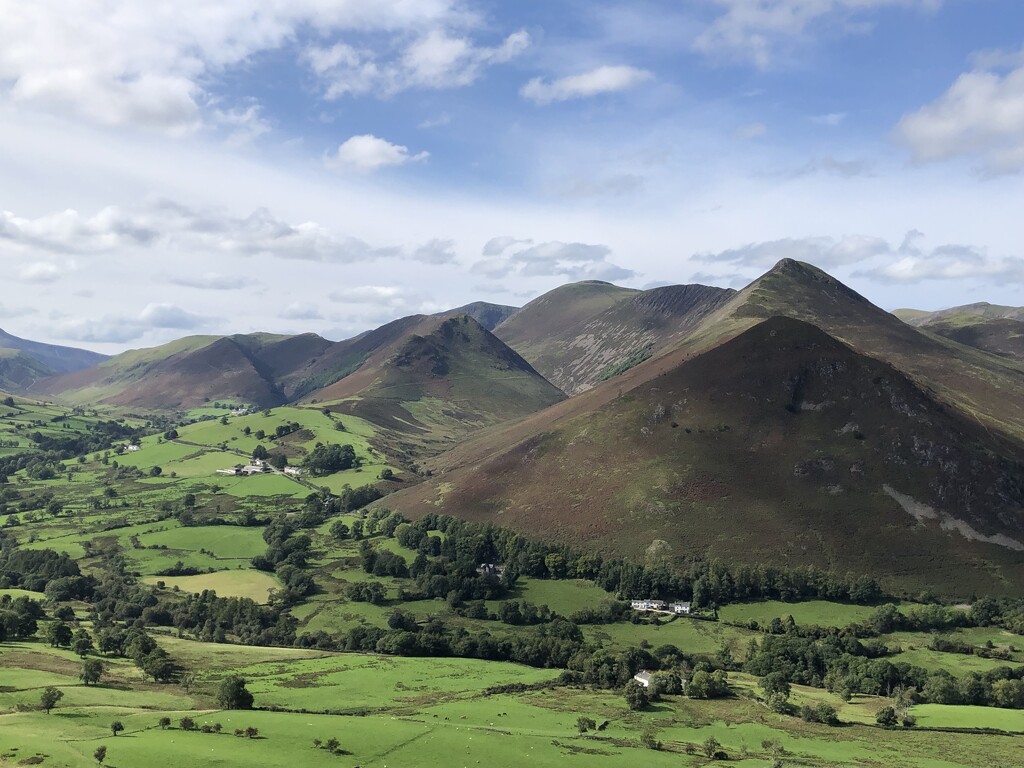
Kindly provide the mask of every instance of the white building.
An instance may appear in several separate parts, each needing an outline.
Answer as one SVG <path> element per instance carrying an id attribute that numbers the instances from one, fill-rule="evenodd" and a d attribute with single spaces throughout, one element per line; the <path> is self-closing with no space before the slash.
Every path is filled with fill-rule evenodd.
<path id="1" fill-rule="evenodd" d="M 667 604 L 665 601 L 652 599 L 631 600 L 631 607 L 635 610 L 666 610 Z"/>
<path id="2" fill-rule="evenodd" d="M 691 611 L 691 602 L 675 602 L 670 605 L 670 610 L 677 615 L 689 615 Z"/>
<path id="3" fill-rule="evenodd" d="M 645 688 L 649 688 L 651 683 L 653 673 L 649 670 L 642 670 L 634 675 L 633 679 Z"/>

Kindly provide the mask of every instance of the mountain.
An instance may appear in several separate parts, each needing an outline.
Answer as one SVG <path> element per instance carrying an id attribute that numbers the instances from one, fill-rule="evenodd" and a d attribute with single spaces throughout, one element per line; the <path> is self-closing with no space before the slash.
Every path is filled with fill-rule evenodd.
<path id="1" fill-rule="evenodd" d="M 303 402 L 323 405 L 335 411 L 360 415 L 391 434 L 390 450 L 410 459 L 426 451 L 434 454 L 475 429 L 521 418 L 564 399 L 563 393 L 545 379 L 520 356 L 469 315 L 459 314 L 444 316 L 415 316 L 401 320 L 401 333 L 387 333 L 390 338 L 362 339 L 361 364 L 351 373 L 305 396 Z"/>
<path id="2" fill-rule="evenodd" d="M 895 310 L 893 314 L 909 324 L 921 329 L 972 347 L 1024 362 L 1024 308 L 991 305 L 987 303 L 977 303 L 933 312 L 908 309 Z"/>
<path id="3" fill-rule="evenodd" d="M 560 287 L 531 302 L 495 329 L 495 334 L 529 360 L 545 377 L 569 394 L 576 394 L 612 377 L 676 344 L 704 318 L 736 293 L 732 290 L 699 285 L 678 285 L 638 291 L 595 281 L 589 281 Z"/>
<path id="4" fill-rule="evenodd" d="M 695 353 L 728 339 L 770 317 L 778 315 L 790 317 L 811 323 L 863 353 L 871 355 L 894 366 L 932 391 L 941 400 L 1024 442 L 1024 364 L 979 350 L 911 326 L 885 311 L 823 271 L 805 263 L 784 259 L 705 318 L 679 348 Z"/>
<path id="5" fill-rule="evenodd" d="M 489 331 L 493 330 L 512 315 L 519 311 L 518 307 L 506 305 L 499 305 L 486 302 L 477 301 L 441 314 L 445 315 L 464 314 L 473 318 Z"/>
<path id="6" fill-rule="evenodd" d="M 108 356 L 86 350 L 26 340 L 12 335 L 0 329 L 0 388 L 22 391 L 29 387 L 36 381 L 50 375 L 75 371 L 95 365 Z"/>
<path id="7" fill-rule="evenodd" d="M 657 541 L 667 542 L 675 556 L 719 556 L 731 562 L 809 564 L 880 575 L 893 587 L 915 591 L 933 586 L 953 594 L 1014 591 L 1024 583 L 1024 448 L 938 400 L 929 391 L 892 366 L 862 353 L 805 321 L 772 316 L 696 357 L 674 352 L 628 373 L 622 395 L 613 381 L 510 426 L 488 430 L 428 464 L 434 475 L 418 486 L 388 497 L 386 505 L 414 516 L 439 509 L 468 518 L 498 522 L 540 536 L 588 546 L 604 552 L 639 558 Z"/>
<path id="8" fill-rule="evenodd" d="M 252 334 L 221 337 L 192 336 L 152 349 L 128 351 L 89 369 L 42 380 L 34 388 L 73 403 L 100 403 L 141 409 L 180 410 L 219 400 L 268 407 L 299 401 L 361 416 L 382 429 L 381 448 L 397 458 L 412 462 L 425 452 L 435 453 L 474 429 L 527 415 L 563 399 L 564 395 L 478 322 L 464 313 L 438 316 L 418 315 L 402 318 L 348 340 L 334 343 L 312 333 L 295 336 Z"/>

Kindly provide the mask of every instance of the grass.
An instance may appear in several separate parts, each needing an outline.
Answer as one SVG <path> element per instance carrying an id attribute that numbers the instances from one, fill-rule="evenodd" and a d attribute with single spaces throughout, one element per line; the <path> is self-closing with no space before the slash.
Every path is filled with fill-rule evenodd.
<path id="1" fill-rule="evenodd" d="M 273 576 L 259 571 L 238 569 L 191 576 L 151 576 L 144 579 L 146 583 L 154 584 L 161 580 L 168 589 L 178 588 L 183 591 L 197 593 L 206 590 L 211 590 L 223 597 L 240 597 L 249 598 L 259 603 L 267 603 L 271 591 L 281 586 Z"/>
<path id="2" fill-rule="evenodd" d="M 989 728 L 1024 734 L 1024 711 L 973 706 L 921 704 L 913 707 L 911 712 L 917 720 L 919 726 L 935 728 Z"/>
<path id="3" fill-rule="evenodd" d="M 719 618 L 724 621 L 746 624 L 754 620 L 761 626 L 766 626 L 775 618 L 784 619 L 791 615 L 797 624 L 803 626 L 815 625 L 825 627 L 842 627 L 865 620 L 875 612 L 875 607 L 839 603 L 817 600 L 795 603 L 769 600 L 759 602 L 730 604 L 719 608 Z"/>

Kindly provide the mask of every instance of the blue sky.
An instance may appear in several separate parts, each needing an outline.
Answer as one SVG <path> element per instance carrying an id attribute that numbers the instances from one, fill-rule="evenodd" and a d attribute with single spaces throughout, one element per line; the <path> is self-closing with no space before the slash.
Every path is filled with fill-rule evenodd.
<path id="1" fill-rule="evenodd" d="M 477 299 L 517 305 L 566 281 L 595 277 L 633 286 L 693 282 L 740 286 L 785 256 L 816 262 L 883 306 L 937 307 L 976 301 L 1023 304 L 1024 5 L 1008 0 L 693 0 L 686 2 L 478 2 L 455 0 L 274 0 L 162 5 L 118 0 L 0 2 L 0 250 L 10 287 L 0 299 L 0 326 L 19 335 L 113 352 L 194 333 L 315 331 L 339 339 L 407 313 L 436 311 Z"/>

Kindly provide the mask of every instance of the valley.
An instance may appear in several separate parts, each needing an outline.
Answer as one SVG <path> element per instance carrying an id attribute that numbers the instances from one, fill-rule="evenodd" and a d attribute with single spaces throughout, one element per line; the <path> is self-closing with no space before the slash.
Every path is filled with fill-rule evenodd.
<path id="1" fill-rule="evenodd" d="M 8 389 L 0 406 L 0 752 L 1 765 L 268 765 L 287 761 L 348 766 L 517 764 L 690 765 L 924 766 L 1013 764 L 1024 733 L 1024 462 L 1021 365 L 1012 355 L 961 342 L 913 316 L 907 325 L 810 265 L 785 261 L 741 292 L 686 285 L 636 291 L 593 281 L 563 287 L 518 309 L 480 303 L 437 315 L 407 317 L 340 343 L 313 336 L 189 337 L 159 348 L 127 352 L 71 372 L 44 371 Z M 635 610 L 631 599 L 686 601 L 688 615 Z"/>

